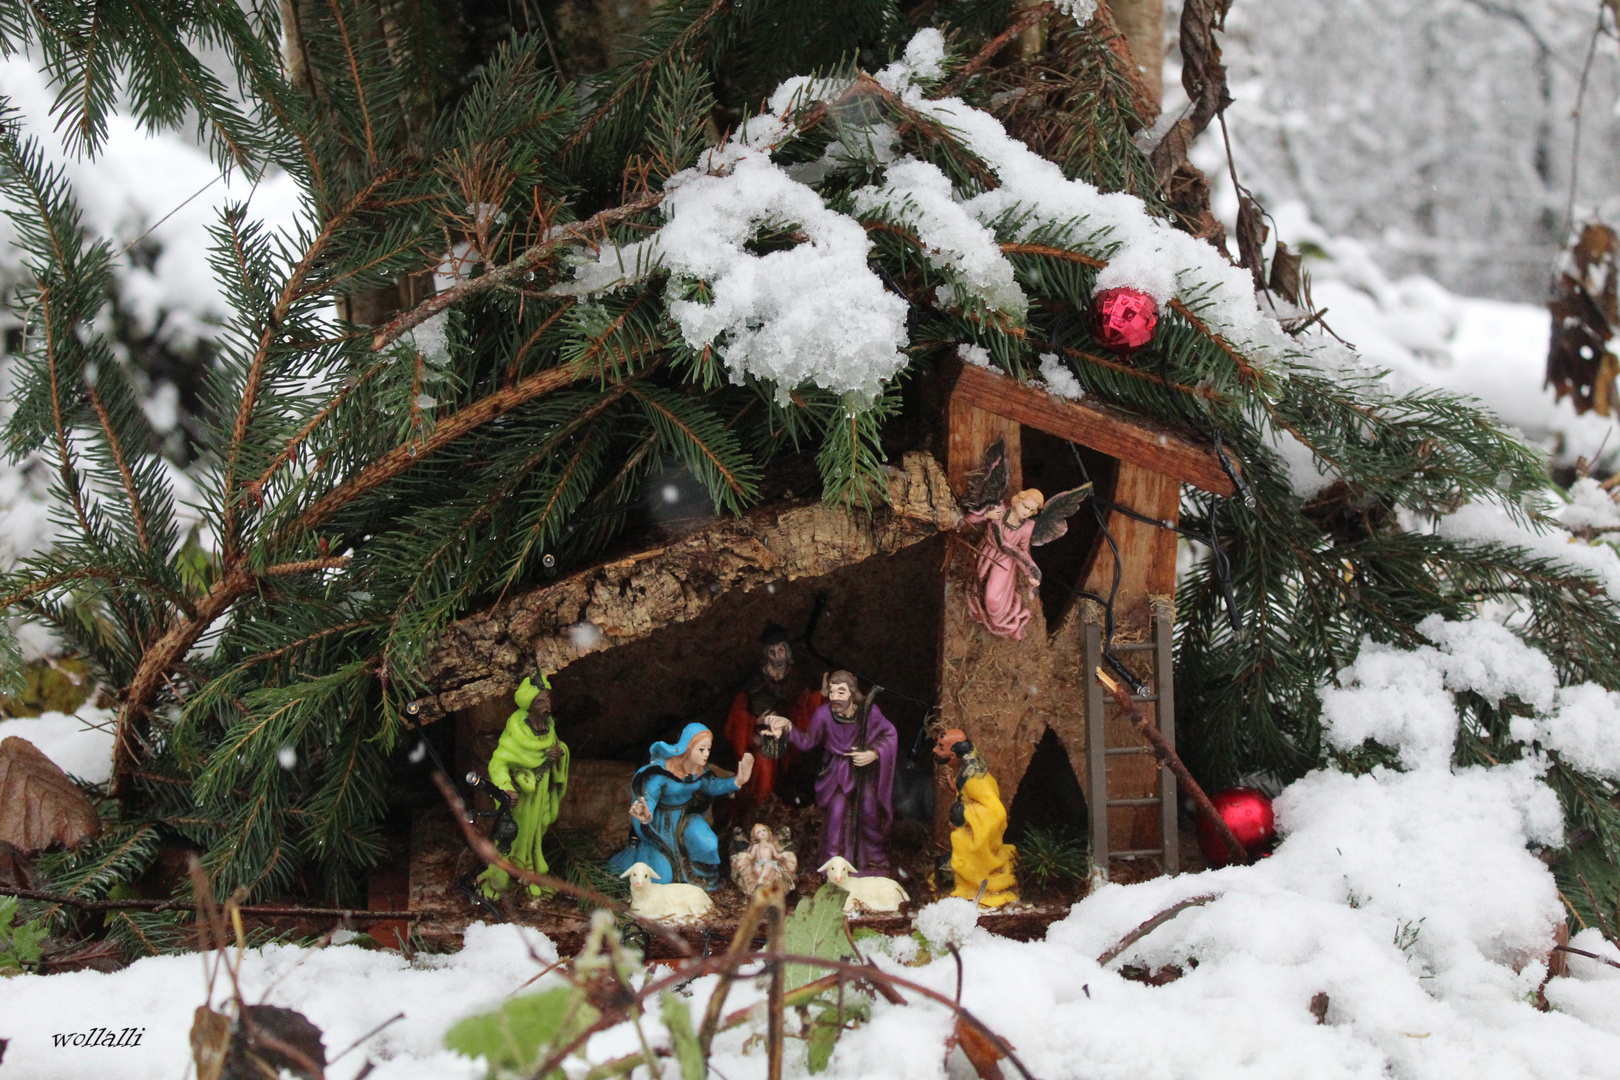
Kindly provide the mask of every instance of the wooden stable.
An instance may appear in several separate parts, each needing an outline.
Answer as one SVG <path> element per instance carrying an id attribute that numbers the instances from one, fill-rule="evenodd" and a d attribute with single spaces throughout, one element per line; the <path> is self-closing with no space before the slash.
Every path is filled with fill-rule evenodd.
<path id="1" fill-rule="evenodd" d="M 670 721 L 721 722 L 727 686 L 757 663 L 757 634 L 768 618 L 802 626 L 811 604 L 835 609 L 813 634 L 830 656 L 887 688 L 885 705 L 909 750 L 926 718 L 967 731 L 990 764 L 1016 827 L 1088 823 L 1095 874 L 1141 876 L 1178 870 L 1176 790 L 1093 677 L 1108 648 L 1147 688 L 1137 698 L 1168 740 L 1174 741 L 1173 597 L 1181 484 L 1229 496 L 1234 486 L 1213 450 L 1182 430 L 1092 402 L 1066 399 L 976 366 L 958 365 L 940 372 L 923 390 L 930 445 L 910 450 L 889 472 L 889 489 L 874 510 L 779 497 L 738 518 L 712 518 L 635 543 L 597 564 L 511 596 L 452 625 L 428 664 L 431 694 L 417 702 L 423 722 L 455 716 L 455 771 L 481 767 L 511 706 L 510 692 L 525 674 L 552 672 L 558 728 L 576 752 L 561 826 L 597 833 L 604 851 L 621 842 L 627 827 L 628 775 Z M 963 527 L 957 500 L 997 439 L 1007 447 L 1012 489 L 1035 485 L 1051 496 L 1090 476 L 1100 501 L 1080 508 L 1066 537 L 1033 551 L 1043 577 L 1023 641 L 994 636 L 969 617 L 979 529 Z M 385 887 L 391 910 L 405 890 L 410 905 L 449 933 L 476 913 L 448 885 L 468 857 L 439 810 L 427 809 L 412 828 L 409 882 Z M 936 776 L 933 839 L 944 841 L 952 793 L 948 775 Z M 1103 602 L 1112 595 L 1113 635 L 1105 642 Z"/>
<path id="2" fill-rule="evenodd" d="M 958 548 L 944 575 L 938 700 L 943 724 L 967 731 L 984 754 L 1009 806 L 1015 805 L 1038 744 L 1055 737 L 1084 791 L 1095 873 L 1111 874 L 1121 859 L 1136 863 L 1134 873 L 1178 870 L 1175 779 L 1159 767 L 1130 725 L 1106 699 L 1094 674 L 1102 660 L 1104 607 L 1070 590 L 1069 602 L 1046 606 L 1054 591 L 1043 588 L 1022 641 L 991 635 L 969 617 L 967 595 L 974 584 L 972 552 Z M 1068 400 L 972 364 L 963 364 L 954 374 L 947 403 L 947 476 L 958 494 L 990 445 L 1003 439 L 1012 469 L 1011 490 L 1026 486 L 1024 473 L 1041 458 L 1025 452 L 1037 432 L 1047 454 L 1074 446 L 1092 451 L 1112 465 L 1110 476 L 1092 475 L 1098 497 L 1110 503 L 1083 553 L 1063 567 L 1047 567 L 1041 547 L 1033 550 L 1045 578 L 1069 571 L 1074 588 L 1097 597 L 1113 596 L 1113 652 L 1149 689 L 1137 699 L 1173 746 L 1174 702 L 1171 646 L 1181 483 L 1229 496 L 1235 489 L 1212 448 L 1171 427 L 1084 400 Z M 935 828 L 943 836 L 947 806 L 941 799 Z"/>

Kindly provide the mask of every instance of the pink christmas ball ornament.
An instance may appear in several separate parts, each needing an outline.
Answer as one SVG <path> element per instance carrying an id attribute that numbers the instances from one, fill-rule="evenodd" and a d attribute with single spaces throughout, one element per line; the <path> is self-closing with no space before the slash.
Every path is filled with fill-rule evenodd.
<path id="1" fill-rule="evenodd" d="M 1091 310 L 1094 335 L 1100 344 L 1112 351 L 1123 354 L 1136 352 L 1151 342 L 1158 321 L 1158 307 L 1153 298 L 1144 292 L 1130 287 L 1120 286 L 1099 291 L 1093 296 Z"/>

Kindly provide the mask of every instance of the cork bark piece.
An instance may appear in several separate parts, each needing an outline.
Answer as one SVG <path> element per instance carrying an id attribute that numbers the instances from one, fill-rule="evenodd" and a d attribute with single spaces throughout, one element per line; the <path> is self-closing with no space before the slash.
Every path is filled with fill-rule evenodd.
<path id="1" fill-rule="evenodd" d="M 874 508 L 804 501 L 775 505 L 716 523 L 674 542 L 589 568 L 504 601 L 453 624 L 429 662 L 428 681 L 434 693 L 418 702 L 423 723 L 511 691 L 523 676 L 538 671 L 555 672 L 583 656 L 638 640 L 661 628 L 691 620 L 709 608 L 725 592 L 758 588 L 770 582 L 820 576 L 876 555 L 894 553 L 957 525 L 961 517 L 943 469 L 926 453 L 910 453 L 888 475 L 887 505 L 874 498 Z"/>

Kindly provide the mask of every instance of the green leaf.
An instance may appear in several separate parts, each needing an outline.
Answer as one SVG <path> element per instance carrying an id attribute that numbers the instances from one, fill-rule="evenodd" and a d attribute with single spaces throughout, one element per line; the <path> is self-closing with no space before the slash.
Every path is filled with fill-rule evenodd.
<path id="1" fill-rule="evenodd" d="M 567 1033 L 575 1033 L 595 1022 L 600 1013 L 585 1000 L 583 992 L 573 987 L 560 987 L 508 1000 L 495 1012 L 467 1018 L 459 1022 L 445 1034 L 445 1047 L 470 1057 L 485 1057 L 493 1074 L 530 1071 L 540 1060 L 542 1048 L 550 1047 Z"/>
<path id="2" fill-rule="evenodd" d="M 870 1012 L 870 1003 L 863 995 L 846 994 L 842 1002 L 834 1000 L 824 1003 L 810 1020 L 806 1032 L 808 1071 L 814 1075 L 827 1069 L 833 1049 L 848 1023 L 868 1019 Z"/>
<path id="3" fill-rule="evenodd" d="M 824 884 L 814 896 L 801 902 L 784 923 L 783 934 L 784 951 L 791 954 L 804 955 L 833 960 L 852 959 L 853 953 L 845 933 L 843 906 L 847 898 L 845 892 L 830 884 Z M 805 964 L 787 964 L 784 976 L 786 992 L 790 992 L 826 974 L 825 969 L 817 969 Z"/>
<path id="4" fill-rule="evenodd" d="M 18 911 L 18 901 L 13 898 L 0 899 L 0 976 L 10 976 L 22 973 L 35 967 L 41 958 L 41 943 L 49 931 L 42 921 L 27 921 L 13 924 Z"/>
<path id="5" fill-rule="evenodd" d="M 680 1066 L 683 1080 L 705 1080 L 706 1066 L 700 1044 L 692 1028 L 689 1008 L 685 1002 L 673 994 L 665 993 L 661 995 L 661 1011 L 662 1019 L 671 1036 L 676 1058 Z"/>

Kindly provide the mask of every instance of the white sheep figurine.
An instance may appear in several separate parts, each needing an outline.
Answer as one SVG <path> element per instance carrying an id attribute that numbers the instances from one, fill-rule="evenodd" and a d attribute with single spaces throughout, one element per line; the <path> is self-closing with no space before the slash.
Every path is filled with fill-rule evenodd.
<path id="1" fill-rule="evenodd" d="M 843 909 L 846 914 L 861 909 L 871 912 L 896 912 L 909 897 L 897 881 L 884 877 L 856 877 L 856 868 L 841 856 L 835 856 L 824 864 L 818 871 L 826 875 L 829 882 L 845 890 L 849 894 Z"/>
<path id="2" fill-rule="evenodd" d="M 712 909 L 713 904 L 708 894 L 700 887 L 683 883 L 655 884 L 653 880 L 659 876 L 653 868 L 644 862 L 637 862 L 619 876 L 629 879 L 631 891 L 631 911 L 643 917 L 662 921 L 704 916 Z"/>

